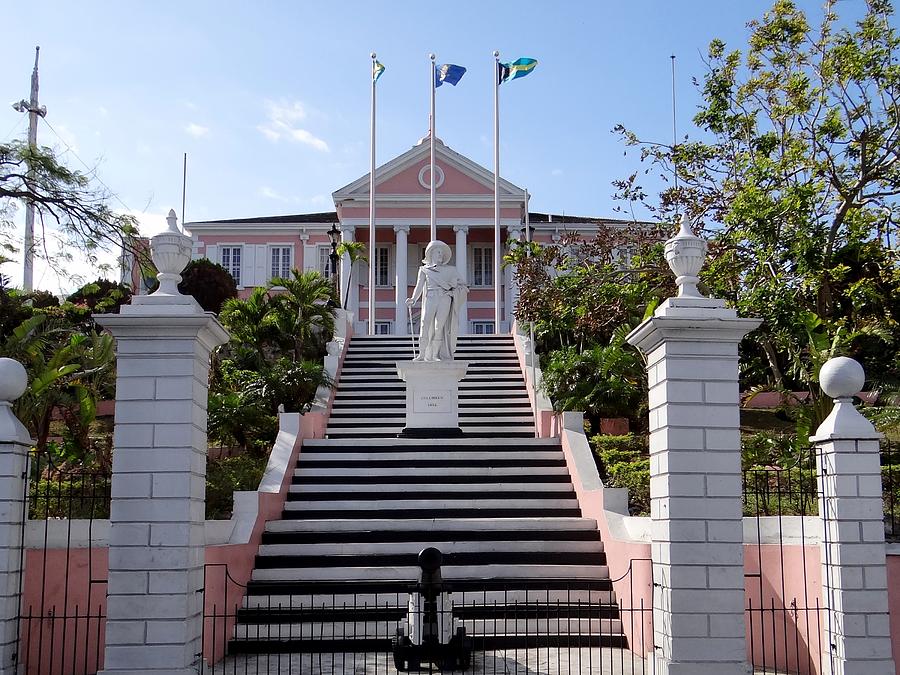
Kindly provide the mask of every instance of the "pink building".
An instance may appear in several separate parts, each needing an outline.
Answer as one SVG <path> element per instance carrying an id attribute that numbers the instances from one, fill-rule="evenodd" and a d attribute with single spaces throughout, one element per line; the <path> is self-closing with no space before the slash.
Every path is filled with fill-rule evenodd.
<path id="1" fill-rule="evenodd" d="M 236 279 L 243 296 L 254 287 L 267 285 L 273 277 L 288 275 L 291 269 L 316 270 L 330 276 L 330 240 L 327 232 L 336 225 L 344 241 L 369 242 L 369 172 L 333 193 L 335 211 L 331 212 L 186 223 L 195 241 L 195 257 L 205 257 L 226 267 Z M 430 232 L 429 147 L 427 136 L 411 149 L 376 169 L 376 247 L 368 256 L 375 266 L 376 333 L 408 334 L 409 326 L 405 299 L 410 295 Z M 437 237 L 450 245 L 456 266 L 470 288 L 466 310 L 460 316 L 460 334 L 498 333 L 495 323 L 493 173 L 436 139 Z M 529 221 L 535 241 L 550 242 L 566 229 L 590 238 L 600 226 L 626 227 L 629 221 L 529 213 Z M 499 184 L 501 242 L 525 238 L 525 190 L 501 178 Z M 341 264 L 342 298 L 349 284 L 348 310 L 355 314 L 357 332 L 367 332 L 369 298 L 368 267 L 360 263 L 348 280 L 348 264 Z M 509 331 L 515 300 L 515 283 L 509 268 L 502 273 L 499 333 Z"/>

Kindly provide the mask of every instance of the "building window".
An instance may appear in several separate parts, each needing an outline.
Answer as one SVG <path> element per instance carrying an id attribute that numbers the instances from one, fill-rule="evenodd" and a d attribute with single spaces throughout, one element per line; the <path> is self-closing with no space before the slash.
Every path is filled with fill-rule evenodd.
<path id="1" fill-rule="evenodd" d="M 387 287 L 391 285 L 389 271 L 390 250 L 388 246 L 376 246 L 374 250 L 374 274 L 376 287 Z"/>
<path id="2" fill-rule="evenodd" d="M 472 285 L 476 287 L 486 287 L 493 286 L 493 269 L 494 265 L 493 256 L 493 247 L 485 246 L 472 246 Z"/>
<path id="3" fill-rule="evenodd" d="M 392 328 L 392 321 L 376 321 L 375 324 L 375 331 L 374 331 L 376 335 L 389 335 L 393 333 Z"/>
<path id="4" fill-rule="evenodd" d="M 292 248 L 288 246 L 274 246 L 270 248 L 271 275 L 270 278 L 289 278 L 292 267 Z"/>
<path id="5" fill-rule="evenodd" d="M 242 246 L 224 246 L 220 248 L 220 260 L 221 264 L 233 277 L 237 286 L 241 286 L 241 270 Z"/>
<path id="6" fill-rule="evenodd" d="M 318 270 L 326 279 L 331 278 L 331 261 L 330 257 L 331 253 L 331 247 L 326 245 L 327 246 L 319 246 L 317 251 L 318 253 Z"/>
<path id="7" fill-rule="evenodd" d="M 495 333 L 493 321 L 472 321 L 472 333 L 476 335 L 486 335 Z"/>

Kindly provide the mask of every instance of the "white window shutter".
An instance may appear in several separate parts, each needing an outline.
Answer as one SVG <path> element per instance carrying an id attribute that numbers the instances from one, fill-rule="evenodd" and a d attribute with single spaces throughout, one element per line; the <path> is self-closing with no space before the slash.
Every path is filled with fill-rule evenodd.
<path id="1" fill-rule="evenodd" d="M 252 244 L 243 246 L 241 264 L 241 285 L 245 287 L 250 287 L 256 285 L 255 281 L 256 279 L 254 270 L 255 252 L 255 248 Z"/>
<path id="2" fill-rule="evenodd" d="M 221 261 L 219 257 L 218 246 L 215 244 L 207 244 L 205 248 L 205 257 L 211 262 L 217 264 L 221 264 Z"/>
<path id="3" fill-rule="evenodd" d="M 302 271 L 314 271 L 318 270 L 318 251 L 317 246 L 303 244 L 303 264 Z"/>
<path id="4" fill-rule="evenodd" d="M 267 284 L 270 278 L 271 266 L 271 258 L 269 254 L 267 245 L 263 244 L 262 245 L 248 246 L 248 248 L 255 248 L 255 263 L 254 267 L 255 273 L 255 283 L 252 285 L 263 286 Z"/>

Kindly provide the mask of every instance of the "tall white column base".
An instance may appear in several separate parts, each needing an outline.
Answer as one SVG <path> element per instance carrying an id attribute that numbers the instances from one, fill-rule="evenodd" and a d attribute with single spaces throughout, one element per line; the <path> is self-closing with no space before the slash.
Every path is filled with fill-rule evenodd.
<path id="1" fill-rule="evenodd" d="M 628 335 L 628 341 L 647 355 L 649 391 L 651 520 L 654 595 L 652 672 L 661 675 L 745 675 L 751 671 L 746 659 L 738 371 L 738 343 L 760 321 L 739 318 L 719 300 L 700 298 L 668 299 L 653 316 Z"/>
<path id="2" fill-rule="evenodd" d="M 410 229 L 410 225 L 396 225 L 392 228 L 396 234 L 395 260 L 396 276 L 396 284 L 394 334 L 399 335 L 407 335 L 409 331 L 409 314 L 406 303 L 408 288 L 407 268 L 408 264 L 408 234 Z"/>
<path id="3" fill-rule="evenodd" d="M 27 376 L 24 367 L 12 359 L 0 358 L 0 518 L 0 614 L 0 675 L 15 675 L 19 672 L 14 663 L 16 655 L 19 650 L 18 621 L 20 602 L 23 521 L 26 515 L 23 500 L 29 452 L 34 443 L 26 429 L 12 412 L 11 403 L 25 392 L 27 384 Z"/>
<path id="4" fill-rule="evenodd" d="M 458 275 L 464 284 L 468 284 L 467 279 L 467 240 L 468 226 L 456 225 L 452 227 L 455 233 L 456 265 Z M 469 333 L 468 314 L 468 304 L 467 295 L 465 295 L 461 306 L 459 310 L 459 318 L 458 335 L 465 335 Z"/>
<path id="5" fill-rule="evenodd" d="M 882 481 L 880 458 L 880 433 L 853 407 L 852 396 L 864 387 L 865 376 L 860 364 L 844 356 L 827 361 L 820 374 L 820 382 L 824 392 L 835 399 L 835 407 L 810 440 L 816 444 L 818 452 L 819 513 L 822 520 L 823 538 L 821 546 L 823 613 L 821 620 L 823 636 L 823 675 L 893 675 L 895 668 L 892 652 L 884 536 Z"/>
<path id="6" fill-rule="evenodd" d="M 190 297 L 165 298 L 152 295 L 134 299 L 141 302 L 123 307 L 120 314 L 95 316 L 95 320 L 113 333 L 117 344 L 117 378 L 109 552 L 108 594 L 104 675 L 195 674 L 199 669 L 203 615 L 203 578 L 205 557 L 204 514 L 207 440 L 206 430 L 209 357 L 211 350 L 229 337 L 212 314 L 204 313 Z"/>

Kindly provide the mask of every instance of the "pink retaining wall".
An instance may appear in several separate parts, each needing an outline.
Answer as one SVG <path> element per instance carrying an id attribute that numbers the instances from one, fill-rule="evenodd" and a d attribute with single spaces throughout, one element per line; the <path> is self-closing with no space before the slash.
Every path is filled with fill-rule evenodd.
<path id="1" fill-rule="evenodd" d="M 26 673 L 37 675 L 64 673 L 68 675 L 91 675 L 102 667 L 103 649 L 105 643 L 106 581 L 108 574 L 108 548 L 82 548 L 78 549 L 30 549 L 26 551 L 22 606 L 23 618 L 20 625 L 20 648 Z"/>
<path id="2" fill-rule="evenodd" d="M 824 614 L 821 610 L 821 581 L 820 550 L 818 544 L 808 545 L 744 544 L 746 629 L 747 649 L 753 664 L 759 668 L 815 675 L 820 673 L 821 628 Z"/>
<path id="3" fill-rule="evenodd" d="M 651 551 L 649 543 L 624 541 L 613 537 L 610 532 L 604 505 L 604 490 L 588 490 L 584 488 L 566 433 L 562 432 L 561 443 L 581 511 L 584 517 L 596 520 L 603 545 L 613 589 L 620 607 L 623 630 L 631 650 L 642 657 L 653 648 L 652 605 L 652 568 L 650 563 Z"/>

